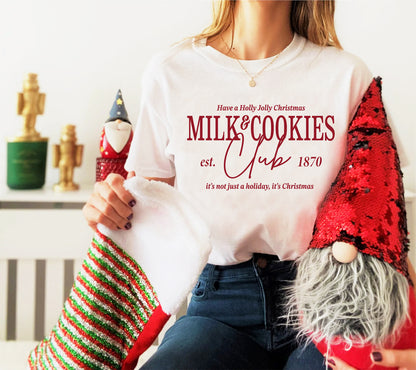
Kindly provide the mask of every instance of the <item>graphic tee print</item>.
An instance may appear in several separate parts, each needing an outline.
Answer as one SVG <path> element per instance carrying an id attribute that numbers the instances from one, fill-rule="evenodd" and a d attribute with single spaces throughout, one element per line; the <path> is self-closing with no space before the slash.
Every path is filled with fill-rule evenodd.
<path id="1" fill-rule="evenodd" d="M 146 177 L 176 177 L 176 187 L 197 206 L 210 228 L 213 247 L 209 262 L 220 265 L 235 264 L 249 259 L 254 252 L 276 254 L 282 259 L 294 259 L 306 250 L 311 239 L 317 209 L 344 161 L 346 146 L 346 129 L 372 77 L 364 63 L 355 56 L 333 47 L 320 47 L 295 34 L 293 40 L 272 65 L 256 78 L 256 87 L 249 87 L 248 77 L 235 60 L 206 45 L 206 39 L 195 41 L 187 40 L 154 57 L 150 63 L 143 78 L 143 92 L 140 114 L 126 168 Z M 272 58 L 242 61 L 249 72 L 254 74 L 270 62 Z"/>

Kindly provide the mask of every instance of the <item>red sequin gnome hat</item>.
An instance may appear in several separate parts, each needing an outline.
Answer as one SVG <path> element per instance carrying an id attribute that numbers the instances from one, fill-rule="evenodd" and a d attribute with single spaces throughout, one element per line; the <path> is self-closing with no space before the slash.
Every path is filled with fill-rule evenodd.
<path id="1" fill-rule="evenodd" d="M 370 354 L 381 347 L 403 349 L 416 348 L 416 301 L 408 271 L 407 261 L 408 243 L 403 183 L 398 156 L 381 98 L 381 77 L 374 78 L 365 94 L 348 129 L 346 159 L 319 209 L 310 246 L 298 262 L 298 269 L 289 304 L 289 316 L 302 334 L 312 339 L 322 354 L 339 357 L 356 369 L 388 369 L 371 363 Z M 340 246 L 354 250 L 352 259 L 340 262 L 335 251 Z"/>
<path id="2" fill-rule="evenodd" d="M 323 248 L 331 245 L 336 241 L 343 241 L 355 245 L 361 253 L 365 253 L 381 259 L 390 264 L 409 279 L 406 260 L 408 248 L 406 217 L 403 184 L 398 155 L 387 120 L 381 97 L 381 78 L 375 78 L 370 85 L 348 129 L 347 155 L 343 166 L 320 208 L 316 221 L 310 248 Z"/>
<path id="3" fill-rule="evenodd" d="M 134 210 L 136 215 L 132 220 L 132 228 L 128 230 L 112 231 L 99 224 L 85 259 L 57 323 L 48 337 L 41 342 L 30 354 L 28 361 L 31 369 L 134 369 L 141 354 L 152 344 L 171 315 L 176 314 L 182 303 L 186 299 L 208 259 L 210 248 L 208 228 L 186 199 L 174 188 L 164 183 L 134 177 L 125 181 L 125 186 L 137 200 Z"/>

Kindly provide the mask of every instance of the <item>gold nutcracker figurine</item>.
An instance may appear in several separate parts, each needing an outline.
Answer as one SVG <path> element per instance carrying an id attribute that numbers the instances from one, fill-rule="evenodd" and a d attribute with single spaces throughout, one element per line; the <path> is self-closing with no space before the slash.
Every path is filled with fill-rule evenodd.
<path id="1" fill-rule="evenodd" d="M 24 119 L 23 127 L 18 141 L 38 141 L 41 135 L 35 129 L 36 119 L 37 115 L 41 115 L 44 113 L 45 99 L 45 94 L 39 92 L 39 87 L 37 79 L 37 74 L 32 73 L 28 73 L 24 81 L 23 88 L 23 92 L 18 92 L 18 98 L 17 111 L 18 115 L 22 115 Z"/>
<path id="2" fill-rule="evenodd" d="M 35 189 L 40 188 L 44 185 L 45 179 L 47 151 L 48 138 L 42 137 L 35 129 L 37 115 L 43 114 L 45 105 L 45 94 L 39 92 L 39 87 L 37 79 L 37 74 L 29 73 L 24 76 L 23 91 L 18 93 L 17 114 L 23 116 L 23 125 L 18 136 L 7 139 L 7 184 L 12 189 Z"/>
<path id="3" fill-rule="evenodd" d="M 65 191 L 71 191 L 79 189 L 79 185 L 73 182 L 73 176 L 74 168 L 80 166 L 82 162 L 83 145 L 76 145 L 77 140 L 75 130 L 75 125 L 69 125 L 64 126 L 60 140 L 60 145 L 53 145 L 53 167 L 59 167 L 60 173 L 59 183 L 54 185 L 54 190 L 62 192 Z"/>

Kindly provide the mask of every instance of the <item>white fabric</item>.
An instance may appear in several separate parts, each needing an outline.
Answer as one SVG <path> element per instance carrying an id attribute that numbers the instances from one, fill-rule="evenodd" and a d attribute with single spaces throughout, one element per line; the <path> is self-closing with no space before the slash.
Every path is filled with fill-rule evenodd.
<path id="1" fill-rule="evenodd" d="M 295 259 L 305 251 L 310 241 L 318 207 L 339 170 L 344 158 L 346 147 L 346 129 L 373 77 L 362 60 L 347 52 L 331 47 L 319 47 L 296 34 L 291 43 L 273 63 L 256 78 L 257 87 L 249 87 L 249 79 L 237 61 L 206 45 L 206 38 L 199 41 L 186 40 L 155 56 L 150 63 L 143 78 L 143 92 L 140 115 L 125 169 L 145 177 L 176 177 L 176 185 L 179 191 L 187 196 L 203 216 L 210 228 L 213 249 L 208 262 L 221 265 L 235 264 L 249 259 L 253 252 L 276 254 L 282 259 Z M 273 59 L 241 61 L 250 73 L 255 74 Z M 257 152 L 258 136 L 262 131 L 264 119 L 265 136 L 278 124 L 279 134 L 261 144 Z M 280 139 L 281 143 L 276 156 L 287 162 L 274 168 L 258 161 L 267 157 L 268 164 L 274 158 Z M 319 165 L 306 166 L 305 157 L 317 157 Z M 230 116 L 230 125 L 238 115 L 233 131 L 226 119 Z M 245 118 L 254 123 L 245 127 L 243 122 Z M 271 111 L 251 110 L 261 106 Z M 240 140 L 232 142 L 236 134 L 245 141 Z M 240 189 L 227 190 L 229 184 Z M 306 185 L 306 189 L 298 189 L 295 185 Z M 231 111 L 221 109 L 225 106 L 231 107 Z M 285 127 L 288 135 L 283 138 Z M 224 184 L 226 189 L 216 188 Z M 202 125 L 198 127 L 199 115 Z M 240 109 L 243 104 L 248 110 Z"/>
<path id="2" fill-rule="evenodd" d="M 139 263 L 148 278 L 154 289 L 164 312 L 172 315 L 176 313 L 183 301 L 189 294 L 207 261 L 211 249 L 208 229 L 205 223 L 187 200 L 176 189 L 162 182 L 150 181 L 137 177 L 125 181 L 124 187 L 131 192 L 137 202 L 134 208 L 134 216 L 132 220 L 132 228 L 128 230 L 112 231 L 101 225 L 97 226 L 101 232 L 109 237 Z"/>

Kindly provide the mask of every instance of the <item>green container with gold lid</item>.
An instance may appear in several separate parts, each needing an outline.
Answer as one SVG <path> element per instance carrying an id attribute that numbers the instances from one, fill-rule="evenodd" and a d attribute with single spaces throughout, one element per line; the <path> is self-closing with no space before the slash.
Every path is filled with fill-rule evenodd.
<path id="1" fill-rule="evenodd" d="M 7 146 L 7 184 L 10 189 L 35 189 L 40 188 L 44 185 L 45 181 L 47 150 L 48 138 L 41 141 L 24 142 L 14 141 L 8 141 Z"/>

